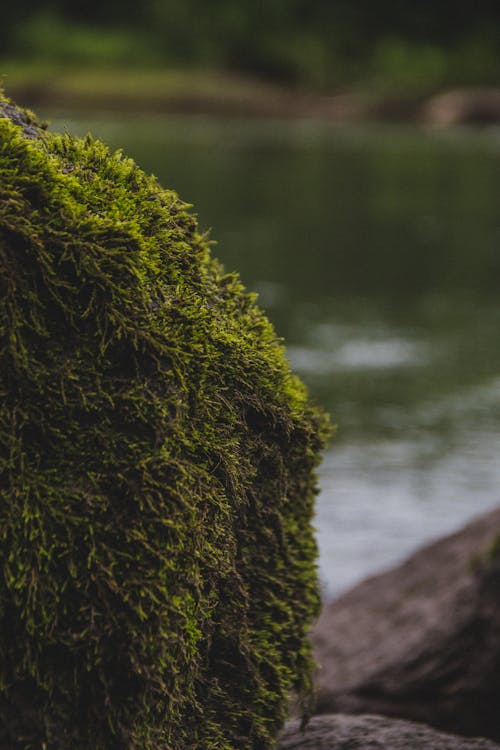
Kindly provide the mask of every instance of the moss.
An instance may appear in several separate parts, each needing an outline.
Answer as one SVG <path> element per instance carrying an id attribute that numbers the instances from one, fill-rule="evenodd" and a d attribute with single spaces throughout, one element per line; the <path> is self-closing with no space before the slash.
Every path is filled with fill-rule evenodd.
<path id="1" fill-rule="evenodd" d="M 0 748 L 10 750 L 46 747 L 51 750 L 268 750 L 284 720 L 289 692 L 294 689 L 307 696 L 310 688 L 310 649 L 306 632 L 319 607 L 315 562 L 316 547 L 311 525 L 315 487 L 314 467 L 328 431 L 326 417 L 310 403 L 302 383 L 291 373 L 275 331 L 237 276 L 222 272 L 187 205 L 119 152 L 113 154 L 99 141 L 42 132 L 33 117 L 0 100 L 0 552 Z"/>
<path id="2" fill-rule="evenodd" d="M 487 575 L 493 573 L 498 570 L 500 562 L 500 534 L 496 534 L 487 546 L 471 558 L 470 563 L 472 572 L 481 575 Z"/>

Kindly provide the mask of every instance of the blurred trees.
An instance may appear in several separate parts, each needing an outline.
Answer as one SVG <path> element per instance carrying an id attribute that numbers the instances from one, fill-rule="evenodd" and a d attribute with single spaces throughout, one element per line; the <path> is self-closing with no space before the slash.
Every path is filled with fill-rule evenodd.
<path id="1" fill-rule="evenodd" d="M 482 0 L 477 5 L 466 0 L 421 0 L 417 3 L 394 0 L 330 0 L 204 0 L 97 0 L 18 0 L 3 7 L 0 31 L 0 52 L 2 56 L 44 57 L 113 63 L 136 62 L 176 65 L 205 66 L 260 75 L 287 82 L 323 87 L 366 82 L 377 84 L 386 80 L 401 87 L 410 86 L 422 78 L 432 85 L 444 81 L 451 83 L 491 83 L 500 75 L 500 43 L 497 31 L 500 20 L 500 3 L 496 0 Z"/>

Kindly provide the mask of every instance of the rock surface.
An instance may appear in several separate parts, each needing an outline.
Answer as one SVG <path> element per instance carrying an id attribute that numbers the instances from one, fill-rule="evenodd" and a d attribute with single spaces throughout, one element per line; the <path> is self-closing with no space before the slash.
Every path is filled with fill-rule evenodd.
<path id="1" fill-rule="evenodd" d="M 500 746 L 489 740 L 477 738 L 473 739 L 437 732 L 421 724 L 369 715 L 357 716 L 339 715 L 315 716 L 303 733 L 300 728 L 300 722 L 292 722 L 288 724 L 278 746 L 278 750 L 498 750 Z"/>
<path id="2" fill-rule="evenodd" d="M 325 608 L 313 634 L 318 670 L 318 712 L 375 713 L 417 720 L 457 734 L 487 736 L 500 741 L 500 555 L 495 554 L 492 545 L 500 532 L 500 508 L 473 522 L 457 533 L 420 550 L 399 567 L 367 580 Z"/>
<path id="3" fill-rule="evenodd" d="M 0 100 L 0 117 L 9 119 L 15 124 L 21 126 L 25 137 L 29 139 L 35 139 L 40 137 L 42 128 L 32 119 L 27 111 L 21 109 L 5 100 Z"/>
<path id="4" fill-rule="evenodd" d="M 458 89 L 450 91 L 431 97 L 425 104 L 423 110 L 423 117 L 425 121 L 432 125 L 443 127 L 458 125 L 486 125 L 500 123 L 500 89 L 494 88 L 482 88 L 480 89 Z"/>

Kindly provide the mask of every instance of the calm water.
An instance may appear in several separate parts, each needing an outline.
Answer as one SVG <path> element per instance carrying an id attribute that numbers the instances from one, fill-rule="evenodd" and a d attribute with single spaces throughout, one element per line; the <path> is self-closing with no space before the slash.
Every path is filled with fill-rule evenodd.
<path id="1" fill-rule="evenodd" d="M 500 502 L 500 294 L 500 131 L 431 133 L 414 130 L 335 129 L 316 123 L 271 123 L 129 116 L 119 119 L 81 117 L 73 119 L 52 115 L 52 127 L 82 134 L 89 130 L 115 147 L 119 146 L 195 206 L 202 228 L 214 227 L 215 253 L 230 270 L 239 270 L 247 287 L 260 292 L 260 301 L 287 342 L 289 357 L 317 400 L 326 405 L 339 429 L 322 465 L 317 521 L 321 578 L 328 598 L 363 577 L 407 556 L 419 543 L 459 527 L 465 520 Z"/>

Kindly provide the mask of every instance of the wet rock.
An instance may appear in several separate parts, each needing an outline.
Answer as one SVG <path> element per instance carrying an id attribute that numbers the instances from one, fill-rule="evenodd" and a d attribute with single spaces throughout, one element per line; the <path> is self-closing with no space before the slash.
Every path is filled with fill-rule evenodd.
<path id="1" fill-rule="evenodd" d="M 489 740 L 477 738 L 473 739 L 438 732 L 422 724 L 369 715 L 358 716 L 338 715 L 315 716 L 303 733 L 300 728 L 300 722 L 292 722 L 287 726 L 278 746 L 278 750 L 497 750 L 500 746 Z"/>
<path id="2" fill-rule="evenodd" d="M 318 712 L 375 713 L 422 721 L 435 727 L 465 735 L 481 735 L 500 740 L 500 567 L 499 560 L 500 508 L 473 522 L 457 533 L 423 548 L 398 567 L 365 581 L 325 608 L 313 634 L 316 659 L 320 666 L 318 674 Z"/>

